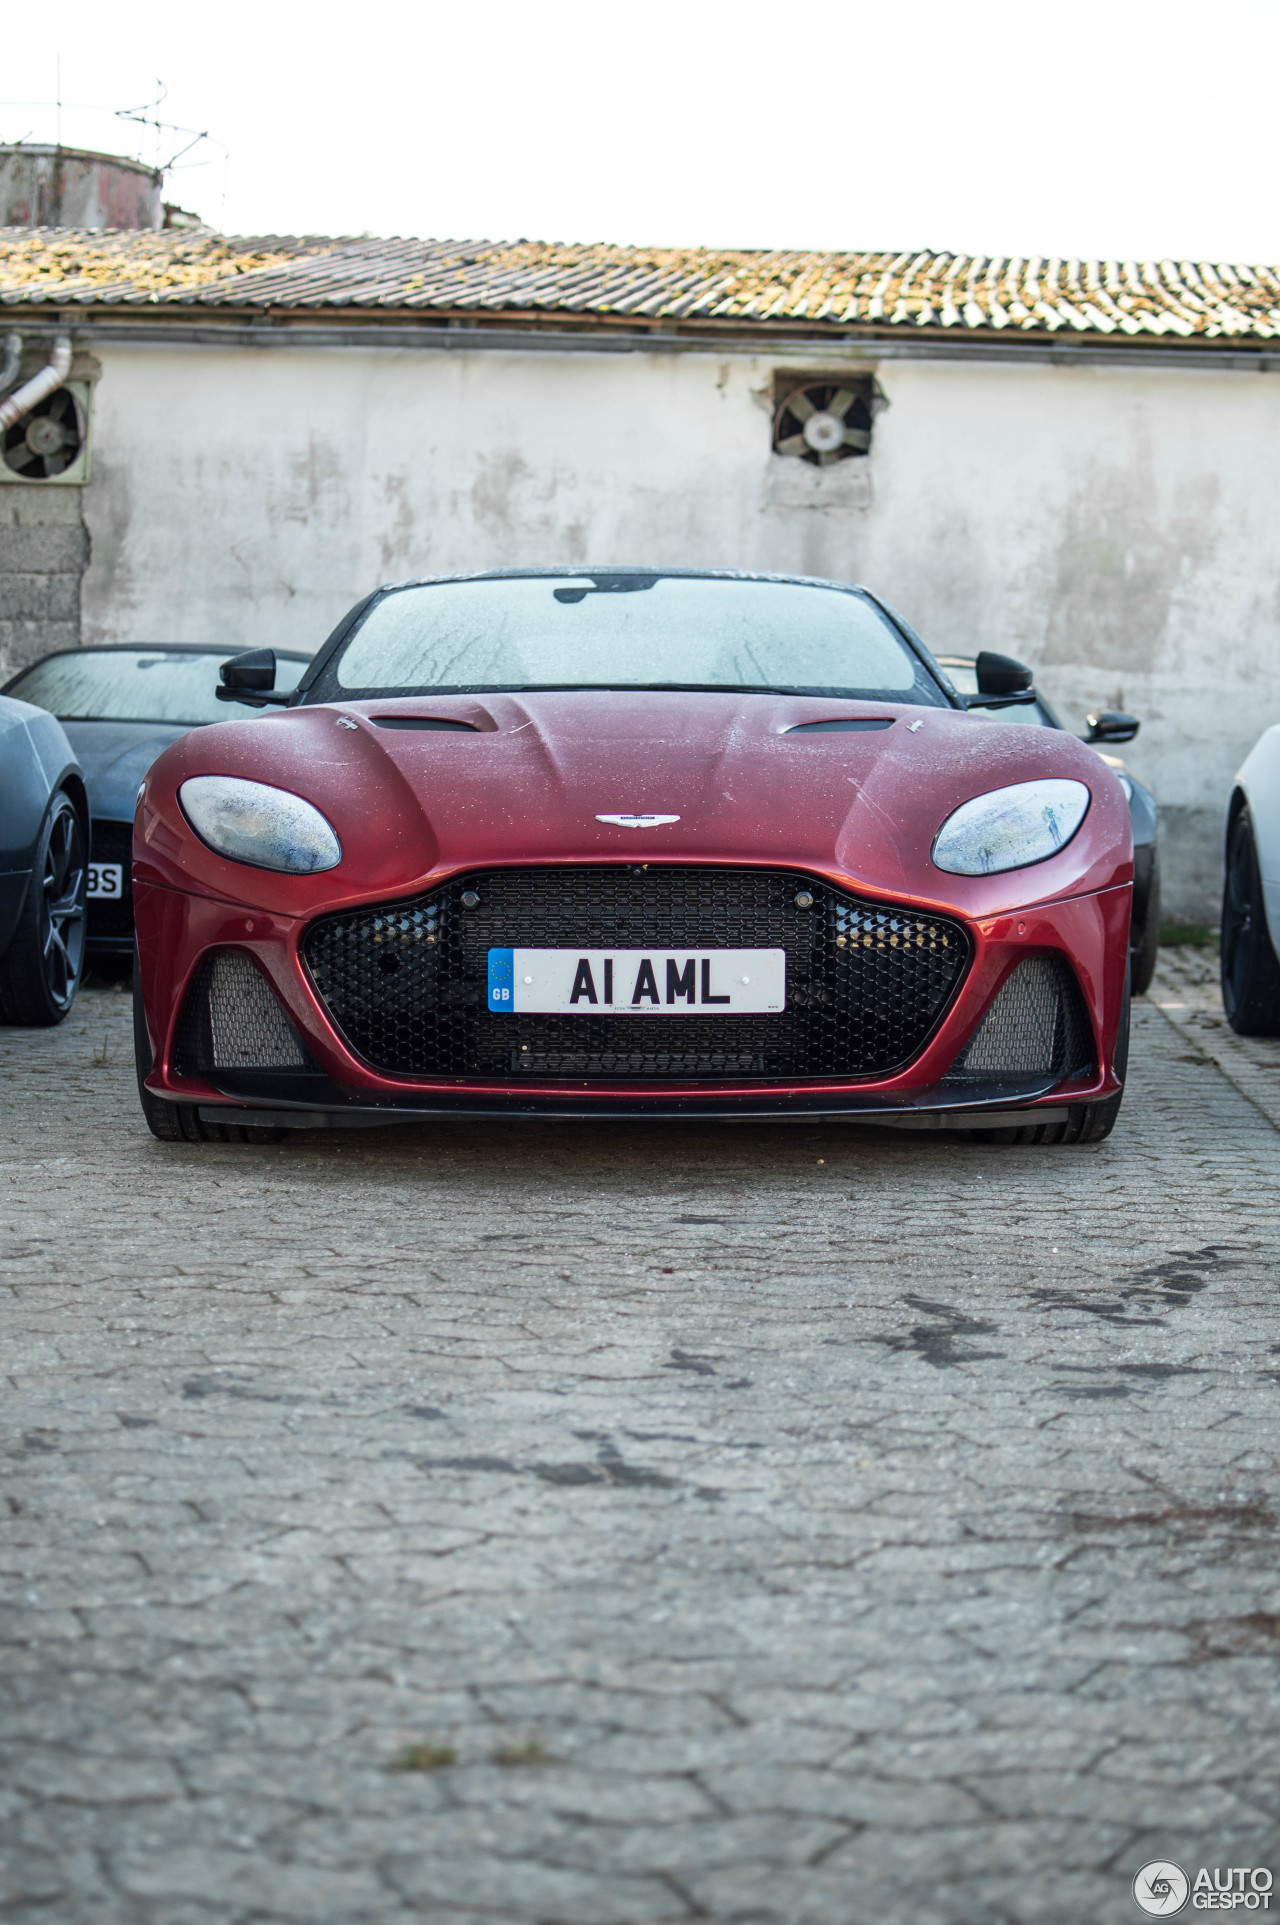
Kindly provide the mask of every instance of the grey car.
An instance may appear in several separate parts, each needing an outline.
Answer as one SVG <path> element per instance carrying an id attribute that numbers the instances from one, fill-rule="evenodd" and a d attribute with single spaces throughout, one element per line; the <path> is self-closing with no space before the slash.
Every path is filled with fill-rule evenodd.
<path id="1" fill-rule="evenodd" d="M 0 1021 L 37 1026 L 60 1023 L 71 1007 L 84 969 L 90 816 L 85 778 L 64 729 L 45 709 L 0 696 Z"/>

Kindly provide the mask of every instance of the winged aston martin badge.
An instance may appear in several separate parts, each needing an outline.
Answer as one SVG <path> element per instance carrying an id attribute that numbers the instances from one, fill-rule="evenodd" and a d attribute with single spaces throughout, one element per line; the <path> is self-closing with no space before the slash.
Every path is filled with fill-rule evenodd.
<path id="1" fill-rule="evenodd" d="M 620 814 L 598 814 L 595 819 L 600 822 L 611 825 L 634 829 L 641 829 L 667 825 L 680 821 L 680 815 L 667 814 L 618 813 Z"/>

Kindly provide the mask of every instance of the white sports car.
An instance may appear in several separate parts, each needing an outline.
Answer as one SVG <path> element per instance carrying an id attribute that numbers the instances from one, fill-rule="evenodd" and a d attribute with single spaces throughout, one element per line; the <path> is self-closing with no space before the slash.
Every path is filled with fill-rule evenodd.
<path id="1" fill-rule="evenodd" d="M 1273 726 L 1261 736 L 1235 777 L 1228 811 L 1225 856 L 1225 879 L 1221 927 L 1221 985 L 1226 1014 L 1233 1029 L 1245 1035 L 1280 1035 L 1280 734 L 1280 726 Z"/>

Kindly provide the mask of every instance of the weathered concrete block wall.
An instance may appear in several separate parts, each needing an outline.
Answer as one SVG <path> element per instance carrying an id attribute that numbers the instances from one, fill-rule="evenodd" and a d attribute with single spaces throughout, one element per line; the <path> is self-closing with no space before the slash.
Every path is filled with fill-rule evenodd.
<path id="1" fill-rule="evenodd" d="M 991 647 L 1026 657 L 1070 727 L 1092 707 L 1130 707 L 1144 722 L 1127 761 L 1161 798 L 1167 834 L 1166 901 L 1174 913 L 1197 918 L 1215 914 L 1221 823 L 1232 773 L 1259 732 L 1280 714 L 1280 375 L 1200 366 L 1091 366 L 881 359 L 843 347 L 818 354 L 540 352 L 180 347 L 103 348 L 86 516 L 94 546 L 84 592 L 86 639 L 317 646 L 343 611 L 373 584 L 421 573 L 555 560 L 712 565 L 796 571 L 866 582 L 902 609 L 940 653 Z M 769 452 L 773 374 L 788 365 L 808 372 L 874 370 L 887 399 L 869 458 L 820 471 Z"/>
<path id="2" fill-rule="evenodd" d="M 89 558 L 89 539 L 81 511 L 81 490 L 77 487 L 39 487 L 0 483 L 0 680 L 28 662 L 52 650 L 80 644 L 81 583 Z"/>

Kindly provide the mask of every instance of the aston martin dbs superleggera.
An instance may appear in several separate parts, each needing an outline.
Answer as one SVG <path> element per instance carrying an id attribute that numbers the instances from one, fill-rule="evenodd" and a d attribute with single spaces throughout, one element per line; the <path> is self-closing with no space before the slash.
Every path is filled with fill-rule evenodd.
<path id="1" fill-rule="evenodd" d="M 432 1117 L 845 1117 L 906 1127 L 975 1129 L 1001 1141 L 1083 1142 L 1108 1134 L 1121 1100 L 1127 1053 L 1132 837 L 1126 793 L 1095 753 L 1064 732 L 1004 726 L 968 712 L 1030 702 L 1030 672 L 1001 655 L 978 657 L 976 694 L 960 694 L 908 625 L 870 592 L 820 580 L 677 570 L 513 570 L 400 584 L 371 594 L 344 618 L 291 695 L 277 692 L 269 649 L 224 664 L 222 699 L 279 710 L 273 717 L 201 728 L 160 755 L 141 788 L 134 835 L 139 1089 L 149 1126 L 166 1141 L 253 1140 L 283 1128 L 375 1124 Z"/>

